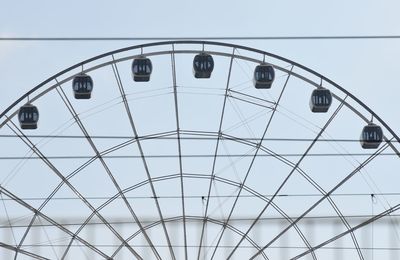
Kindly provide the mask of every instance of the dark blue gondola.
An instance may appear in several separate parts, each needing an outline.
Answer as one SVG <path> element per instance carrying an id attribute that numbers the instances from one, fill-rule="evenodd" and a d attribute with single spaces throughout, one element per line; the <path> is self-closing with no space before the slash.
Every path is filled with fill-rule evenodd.
<path id="1" fill-rule="evenodd" d="M 149 82 L 153 67 L 150 59 L 145 57 L 140 57 L 135 59 L 134 59 L 132 63 L 132 72 L 133 80 L 136 82 Z"/>
<path id="2" fill-rule="evenodd" d="M 255 88 L 260 89 L 267 89 L 271 88 L 273 82 L 275 77 L 275 72 L 273 66 L 268 64 L 262 64 L 255 67 L 253 81 Z"/>
<path id="3" fill-rule="evenodd" d="M 90 99 L 93 88 L 93 82 L 92 78 L 88 75 L 83 73 L 78 75 L 73 79 L 72 85 L 75 99 Z"/>
<path id="4" fill-rule="evenodd" d="M 29 103 L 28 103 L 24 105 L 19 109 L 18 118 L 19 122 L 22 129 L 36 129 L 37 127 L 38 122 L 39 118 L 39 112 L 36 106 L 33 105 Z"/>
<path id="5" fill-rule="evenodd" d="M 194 57 L 193 64 L 193 73 L 195 78 L 210 78 L 212 72 L 214 68 L 214 61 L 211 55 L 210 55 L 206 53 L 200 53 Z"/>
<path id="6" fill-rule="evenodd" d="M 363 149 L 374 149 L 378 148 L 381 143 L 383 139 L 383 132 L 380 126 L 377 125 L 372 123 L 370 123 L 364 127 L 361 134 L 360 138 L 360 142 L 362 146 Z"/>
<path id="7" fill-rule="evenodd" d="M 319 88 L 317 88 L 312 92 L 309 104 L 310 106 L 311 111 L 315 113 L 324 113 L 328 111 L 331 105 L 332 101 L 332 95 L 329 89 Z"/>

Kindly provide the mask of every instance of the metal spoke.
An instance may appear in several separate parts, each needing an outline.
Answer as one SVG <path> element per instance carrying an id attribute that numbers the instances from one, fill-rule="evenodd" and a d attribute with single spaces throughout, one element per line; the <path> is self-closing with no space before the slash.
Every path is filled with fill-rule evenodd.
<path id="1" fill-rule="evenodd" d="M 61 86 L 56 90 L 62 99 L 67 108 L 75 120 L 77 124 L 86 138 L 90 146 L 95 153 L 98 159 L 101 163 L 107 174 L 110 178 L 113 184 L 119 193 L 130 213 L 140 227 L 141 225 L 137 216 L 129 202 L 124 195 L 119 185 L 111 171 L 105 161 L 100 154 L 100 153 L 85 127 L 79 117 L 72 104 L 67 96 Z M 158 253 L 152 245 L 151 241 L 148 237 L 146 233 L 144 234 L 157 258 L 160 259 Z M 65 251 L 64 256 L 66 255 L 69 249 L 72 244 L 72 239 L 71 242 Z M 133 255 L 139 255 L 131 246 L 131 251 L 136 253 Z"/>
<path id="2" fill-rule="evenodd" d="M 103 156 L 107 154 L 115 151 L 133 143 L 137 140 L 133 139 L 128 141 L 127 141 L 112 147 L 104 151 L 99 153 L 100 156 Z M 98 158 L 98 156 L 95 156 L 80 166 L 65 178 L 68 180 L 75 176 L 76 175 L 88 166 Z M 61 188 L 64 184 L 63 180 L 59 184 L 51 193 L 45 200 L 38 209 L 39 211 L 42 210 L 53 197 Z M 82 230 L 91 219 L 91 218 L 95 216 L 97 214 L 92 213 L 88 220 L 83 223 L 79 229 L 80 230 Z M 174 133 L 161 133 L 158 135 L 163 136 L 167 136 L 172 134 Z M 141 137 L 145 139 L 148 138 L 153 138 L 156 136 L 152 135 L 148 135 L 150 136 L 143 137 Z M 33 223 L 35 219 L 35 215 L 33 219 L 32 218 L 32 223 Z M 76 232 L 75 235 L 76 235 L 80 232 Z M 99 212 L 99 209 L 95 210 Z M 118 197 L 118 194 L 115 196 Z M 72 245 L 72 240 L 71 243 Z"/>
<path id="3" fill-rule="evenodd" d="M 250 188 L 246 186 L 228 179 L 223 178 L 216 176 L 214 176 L 214 180 L 226 184 L 231 185 L 235 187 L 241 187 L 246 191 L 258 198 L 261 199 L 266 202 L 268 202 L 271 200 L 266 197 L 258 193 Z M 281 214 L 289 223 L 293 222 L 285 212 L 281 209 L 273 202 L 271 202 L 272 207 L 277 210 L 277 212 Z M 191 178 L 210 179 L 210 175 L 190 174 L 185 174 L 184 177 L 187 178 Z M 295 223 L 294 226 L 296 230 L 301 238 L 305 243 L 308 243 L 304 235 L 301 231 L 297 226 Z M 177 174 L 175 176 L 171 176 L 171 177 L 176 178 L 181 177 L 179 176 L 181 175 Z M 229 225 L 229 223 L 225 222 L 224 221 L 224 225 Z M 203 220 L 211 219 L 208 217 L 204 219 Z M 158 179 L 154 179 L 153 182 L 158 180 Z M 267 258 L 266 254 L 264 258 Z M 130 191 L 131 189 L 127 190 Z M 107 201 L 105 204 L 108 203 Z M 310 248 L 312 247 L 307 247 Z"/>
<path id="4" fill-rule="evenodd" d="M 233 64 L 235 49 L 236 48 L 233 48 L 229 66 L 228 76 L 225 91 L 223 104 L 220 119 L 219 121 L 218 136 L 216 143 L 212 168 L 211 173 L 211 178 L 209 184 L 207 196 L 206 201 L 206 206 L 204 214 L 205 219 L 206 218 L 208 212 L 209 202 L 212 186 L 213 178 L 215 174 L 215 169 L 217 156 L 219 147 L 219 142 L 221 137 L 222 131 L 221 133 L 222 128 L 223 120 L 225 112 L 226 104 L 228 96 L 228 92 L 230 81 Z M 203 221 L 201 233 L 200 237 L 199 250 L 198 248 L 197 260 L 200 260 L 201 252 L 206 222 L 207 221 Z"/>
<path id="5" fill-rule="evenodd" d="M 35 259 L 46 260 L 51 260 L 48 258 L 46 258 L 33 253 L 19 248 L 2 242 L 0 242 L 0 247 L 13 251 L 17 253 L 18 253 L 31 257 Z"/>
<path id="6" fill-rule="evenodd" d="M 135 139 L 116 145 L 100 153 L 99 155 L 102 156 L 115 151 L 133 143 L 137 141 Z M 91 163 L 95 160 L 97 159 L 97 155 L 90 160 L 86 162 L 80 166 L 65 178 L 68 180 L 73 177 L 85 168 Z M 63 186 L 64 182 L 61 182 L 53 191 L 51 194 L 45 201 L 41 206 L 40 208 L 44 207 L 45 204 L 47 204 L 48 200 L 52 198 L 61 187 Z M 174 134 L 175 133 L 161 133 L 161 136 L 166 136 Z M 95 214 L 91 214 L 91 218 L 90 216 L 85 223 L 88 223 Z M 115 199 L 120 196 L 118 192 L 113 198 Z M 102 208 L 99 208 L 95 210 L 98 211 Z M 82 225 L 81 229 L 86 225 Z"/>
<path id="7" fill-rule="evenodd" d="M 281 184 L 275 192 L 271 199 L 272 202 L 278 194 L 293 174 L 307 155 L 312 148 L 323 133 L 333 120 L 339 112 L 343 106 L 343 103 L 340 103 L 340 104 L 325 124 L 318 133 L 317 135 L 300 158 Z M 264 213 L 269 206 L 271 204 L 269 203 L 268 202 L 255 219 L 252 224 L 246 232 L 246 234 L 249 233 Z M 239 247 L 243 240 L 240 240 L 233 250 L 232 251 L 229 256 L 228 259 L 230 259 L 238 247 Z"/>
<path id="8" fill-rule="evenodd" d="M 185 217 L 189 220 L 193 220 L 201 222 L 205 222 L 204 221 L 208 222 L 222 226 L 226 226 L 227 228 L 235 233 L 240 237 L 244 237 L 244 239 L 248 241 L 253 247 L 257 249 L 261 249 L 259 245 L 250 237 L 245 234 L 238 229 L 231 225 L 223 221 L 216 219 L 208 217 L 204 218 L 205 217 L 193 216 L 187 216 Z M 176 216 L 178 217 L 174 217 L 165 219 L 165 222 L 175 222 L 182 221 L 184 217 L 180 216 Z M 145 229 L 150 229 L 156 226 L 161 224 L 161 221 L 157 221 L 151 223 L 146 226 L 145 225 Z M 133 239 L 141 233 L 142 231 L 138 230 L 130 236 L 127 240 L 127 242 L 128 242 Z M 122 245 L 120 245 L 117 250 L 113 253 L 112 257 L 115 257 L 122 248 Z M 267 256 L 263 253 L 262 257 L 267 260 L 268 260 Z"/>
<path id="9" fill-rule="evenodd" d="M 289 81 L 291 74 L 292 73 L 289 73 L 282 89 L 274 107 L 271 115 L 264 130 L 263 134 L 260 141 L 257 145 L 256 150 L 248 168 L 244 179 L 242 183 L 245 184 L 245 183 L 254 163 L 259 151 L 263 141 L 271 124 L 275 114 L 278 106 Z M 238 193 L 235 199 L 232 207 L 229 213 L 227 220 L 228 223 L 230 219 L 236 206 L 238 200 L 242 191 L 242 188 L 240 188 Z M 223 235 L 224 235 L 225 230 L 224 227 L 220 235 L 216 246 L 214 250 L 212 255 L 211 260 L 213 259 L 216 253 L 219 244 L 222 240 Z M 290 72 L 294 69 L 293 65 L 290 70 Z"/>
<path id="10" fill-rule="evenodd" d="M 380 219 L 393 213 L 399 210 L 400 210 L 400 204 L 398 204 L 386 210 L 377 215 L 376 215 L 365 221 L 344 232 L 333 237 L 318 245 L 313 247 L 302 253 L 292 258 L 289 259 L 291 260 L 295 260 L 307 255 L 308 254 L 333 242 L 337 240 L 350 233 L 352 233 L 357 230 L 365 226 L 373 223 Z"/>
<path id="11" fill-rule="evenodd" d="M 249 146 L 256 148 L 260 144 L 249 141 L 251 140 L 236 137 L 223 133 L 219 135 L 219 134 L 215 132 L 195 131 L 196 132 L 190 131 L 186 131 L 185 134 L 193 134 L 201 136 L 204 138 L 216 137 L 220 136 L 221 140 L 229 140 L 243 144 Z M 307 175 L 299 166 L 296 169 L 294 166 L 295 164 L 280 155 L 275 153 L 261 144 L 260 149 L 269 155 L 277 159 L 290 167 L 294 168 L 308 181 L 315 187 L 319 190 L 319 186 L 311 181 L 308 180 L 310 179 Z M 311 247 L 308 241 L 305 236 L 296 224 L 293 225 L 302 240 L 309 248 Z M 292 219 L 281 210 L 278 206 L 271 202 L 271 204 L 289 223 L 293 223 Z M 269 203 L 269 199 L 265 198 L 259 194 L 255 196 Z M 246 186 L 243 186 L 243 189 L 250 193 L 254 194 L 255 191 L 247 190 Z M 214 176 L 214 180 L 221 180 L 218 176 Z M 223 180 L 224 183 L 231 184 L 227 180 Z M 237 183 L 236 187 L 240 187 L 241 184 Z"/>
<path id="12" fill-rule="evenodd" d="M 384 145 L 357 167 L 348 175 L 333 188 L 320 199 L 315 203 L 301 215 L 296 219 L 295 219 L 293 223 L 297 223 L 322 202 L 335 191 L 344 184 L 350 179 L 357 173 L 359 172 L 389 146 L 386 142 L 385 145 Z M 287 231 L 292 227 L 292 224 L 280 232 L 277 236 L 264 246 L 262 250 L 263 251 L 267 248 Z M 250 259 L 254 259 L 261 251 L 259 251 Z M 353 232 L 351 228 L 346 231 L 346 232 L 351 234 Z M 314 251 L 310 251 L 311 254 Z"/>
<path id="13" fill-rule="evenodd" d="M 55 221 L 51 218 L 37 209 L 33 207 L 9 191 L 5 188 L 1 186 L 0 187 L 0 192 L 17 203 L 19 204 L 33 213 L 34 213 L 34 218 L 39 217 L 43 218 L 44 219 L 55 227 L 56 227 L 65 233 L 72 237 L 75 237 L 75 239 L 83 244 L 101 256 L 106 259 L 109 259 L 109 256 L 108 256 L 93 245 L 83 239 L 79 236 L 77 236 L 72 232 L 66 228 L 62 225 Z M 16 257 L 21 247 L 21 242 L 16 248 L 16 252 L 15 257 Z M 31 228 L 32 227 L 32 223 L 30 223 L 27 228 L 27 230 Z"/>
<path id="14" fill-rule="evenodd" d="M 297 171 L 312 185 L 323 195 L 327 193 L 316 183 L 301 169 L 298 164 L 295 168 L 295 164 L 289 161 L 280 155 L 275 153 L 267 148 L 261 145 L 260 149 L 291 167 Z M 343 222 L 347 229 L 351 228 L 346 219 L 343 215 L 330 196 L 328 196 L 327 199 L 334 209 L 338 215 L 341 221 Z M 292 224 L 304 242 L 309 245 L 309 243 L 297 226 L 293 221 L 293 220 L 287 217 L 288 221 Z M 249 144 L 237 138 L 224 134 L 223 137 L 229 140 L 232 140 L 240 142 L 244 144 L 249 145 Z M 351 233 L 353 242 L 358 250 L 359 246 L 354 234 Z M 393 150 L 392 145 L 393 147 L 392 141 L 393 139 L 389 140 L 385 137 L 387 143 Z M 250 145 L 254 146 L 257 144 L 252 143 Z M 341 103 L 344 104 L 345 100 Z"/>
<path id="15" fill-rule="evenodd" d="M 319 191 L 320 191 L 323 195 L 327 193 L 316 183 L 303 171 L 302 171 L 298 166 L 294 168 L 311 184 Z M 347 229 L 351 228 L 347 221 L 343 216 L 339 209 L 334 202 L 329 196 L 328 200 L 338 215 L 342 222 L 343 222 Z M 351 233 L 352 239 L 358 251 L 361 258 L 363 258 L 362 254 L 357 241 L 354 235 L 354 234 Z M 347 96 L 343 99 L 340 98 L 336 96 L 337 99 L 340 100 L 341 104 L 346 104 L 347 106 L 347 103 L 345 103 L 345 98 L 346 100 Z M 277 158 L 282 157 L 282 155 L 278 156 L 277 156 L 272 153 L 267 149 L 267 153 Z M 249 232 L 254 226 L 253 224 L 248 231 Z M 232 255 L 237 248 L 234 248 L 233 252 L 230 254 Z M 240 245 L 241 241 L 238 243 L 238 247 Z M 292 167 L 294 166 L 289 164 L 287 164 Z M 257 221 L 257 218 L 254 223 L 254 225 Z M 359 113 L 358 115 L 362 117 Z M 263 100 L 267 102 L 269 101 Z M 398 150 L 393 149 L 396 151 Z"/>
<path id="16" fill-rule="evenodd" d="M 125 241 L 122 237 L 107 221 L 99 212 L 95 211 L 95 209 L 90 203 L 63 175 L 47 158 L 32 142 L 29 138 L 26 137 L 22 131 L 18 129 L 16 125 L 12 121 L 8 121 L 14 126 L 15 130 L 8 124 L 6 125 L 17 135 L 17 131 L 21 137 L 20 139 L 38 156 L 42 159 L 42 160 L 52 171 L 54 173 L 70 188 L 77 197 L 81 199 L 81 200 L 90 210 L 96 214 L 96 215 L 110 230 L 120 241 Z M 125 243 L 125 245 L 131 253 L 135 255 L 138 259 L 142 259 L 140 255 L 129 245 Z M 26 231 L 19 245 L 20 247 L 27 234 Z M 26 230 L 29 231 L 29 228 Z M 31 223 L 33 224 L 33 220 Z"/>
<path id="17" fill-rule="evenodd" d="M 42 160 L 44 159 L 43 155 L 39 156 L 39 154 L 41 154 L 37 147 L 38 146 L 33 145 L 33 144 L 16 126 L 12 121 L 10 121 L 11 123 L 17 130 L 12 129 L 7 123 L 7 125 L 14 133 L 14 134 L 18 135 L 21 140 L 30 147 L 31 150 L 38 155 Z M 24 242 L 30 230 L 36 219 L 38 214 L 36 213 L 35 213 L 23 235 L 18 245 L 18 248 L 20 248 Z M 40 212 L 47 203 L 49 200 L 49 198 L 47 198 L 45 203 L 42 204 L 39 208 L 34 210 L 33 212 Z M 18 258 L 17 257 L 18 252 L 16 252 L 14 259 Z M 37 151 L 37 152 L 31 148 L 34 147 Z M 89 243 L 85 242 L 85 244 L 91 245 Z M 23 140 L 25 136 L 26 140 Z M 75 235 L 71 235 L 72 238 Z M 20 134 L 17 133 L 18 130 Z"/>
<path id="18" fill-rule="evenodd" d="M 228 179 L 220 178 L 222 177 L 215 176 L 215 181 L 219 181 L 219 182 L 234 186 L 235 187 L 241 187 L 241 183 L 234 182 Z M 269 199 L 263 195 L 260 194 L 248 187 L 244 186 L 243 185 L 243 189 L 258 198 L 263 200 L 268 203 Z M 187 178 L 192 178 L 211 179 L 209 174 L 198 175 L 200 174 L 185 174 L 184 177 Z M 103 204 L 96 209 L 96 212 L 98 212 L 107 205 L 116 199 L 120 195 L 116 194 Z M 288 215 L 283 211 L 272 201 L 272 207 L 274 207 L 284 218 L 290 222 Z M 161 181 L 167 179 L 176 178 L 180 178 L 180 174 L 176 174 L 176 175 L 168 177 L 169 176 L 159 177 L 152 180 L 153 182 L 157 181 Z M 148 181 L 140 185 L 136 185 L 126 189 L 123 191 L 124 193 L 129 192 L 136 188 L 138 188 L 148 183 Z M 223 224 L 230 226 L 229 223 L 224 222 Z M 262 252 L 264 259 L 269 259 L 265 256 Z M 124 247 L 124 243 L 120 246 L 120 247 Z M 128 240 L 124 242 L 129 242 L 130 239 L 126 239 Z M 140 229 L 137 233 L 141 233 Z M 211 219 L 208 217 L 208 222 Z M 303 238 L 305 236 L 301 234 Z M 295 227 L 296 229 L 296 224 Z"/>
<path id="19" fill-rule="evenodd" d="M 241 187 L 241 183 L 234 182 L 228 179 L 225 179 L 214 175 L 214 180 L 223 183 L 236 187 Z M 251 189 L 249 187 L 243 186 L 243 189 L 247 192 L 260 199 L 266 202 L 269 202 L 269 199 L 263 195 L 262 195 Z M 273 202 L 271 202 L 271 206 L 280 214 L 290 223 L 292 223 L 292 221 L 286 213 L 281 209 Z M 151 180 L 152 182 L 156 182 L 176 178 L 180 178 L 180 174 L 174 174 L 176 175 L 164 176 L 158 177 Z M 193 174 L 184 174 L 184 178 L 193 178 L 210 179 L 210 175 L 204 174 L 205 175 Z M 99 211 L 106 206 L 119 197 L 119 193 L 113 196 L 108 200 L 97 208 L 96 211 Z M 123 193 L 129 192 L 144 185 L 146 185 L 151 181 L 147 180 L 147 181 L 139 183 L 124 190 Z M 308 243 L 304 235 L 295 223 L 294 227 L 302 240 L 306 243 Z M 93 213 L 81 226 L 85 226 L 90 220 L 94 215 Z"/>
<path id="20" fill-rule="evenodd" d="M 134 122 L 132 113 L 128 102 L 126 96 L 118 70 L 116 63 L 112 65 L 115 70 L 117 77 L 117 81 L 119 89 L 127 114 L 133 133 L 136 139 L 139 135 L 137 129 Z M 176 259 L 175 255 L 166 226 L 164 222 L 164 218 L 161 209 L 155 189 L 153 184 L 150 180 L 150 185 L 151 189 L 160 219 L 161 219 L 162 223 L 163 230 L 167 241 L 168 246 L 172 259 Z M 137 138 L 137 144 L 140 154 L 148 179 L 151 180 L 151 175 L 148 167 L 146 158 L 140 141 Z M 113 59 L 114 61 L 114 57 L 112 55 Z"/>
<path id="21" fill-rule="evenodd" d="M 176 68 L 174 48 L 174 45 L 172 45 L 172 49 L 173 51 L 171 55 L 171 60 L 172 74 L 174 94 L 175 113 L 177 132 L 178 153 L 179 163 L 179 169 L 181 177 L 180 179 L 181 191 L 181 199 L 182 209 L 183 223 L 184 245 L 185 259 L 187 260 L 188 258 L 187 245 L 187 239 L 186 220 L 185 207 L 184 184 L 183 176 L 182 157 L 181 145 L 180 132 L 179 111 L 178 100 L 177 87 Z"/>
<path id="22" fill-rule="evenodd" d="M 13 241 L 16 245 L 17 243 L 14 230 L 12 226 L 11 220 L 7 209 L 5 201 L 1 192 L 0 193 L 0 199 L 2 202 L 6 216 L 7 222 L 10 227 L 11 232 Z"/>
<path id="23" fill-rule="evenodd" d="M 122 82 L 118 68 L 116 63 L 112 63 L 112 67 L 116 81 L 118 87 L 122 98 L 123 100 L 126 111 L 130 120 L 131 127 L 134 128 L 132 115 L 130 111 L 129 105 L 127 101 L 126 96 Z M 145 238 L 151 247 L 157 259 L 161 259 L 161 257 L 158 252 L 156 248 L 154 246 L 150 238 L 147 233 L 143 230 L 143 234 Z M 135 220 L 138 225 L 139 225 L 140 229 L 143 229 L 143 227 L 138 217 L 135 214 Z M 138 144 L 139 140 L 140 139 L 136 139 L 137 135 L 135 132 L 135 139 Z M 169 241 L 168 233 L 167 235 L 166 233 L 167 239 Z M 115 62 L 114 57 L 113 55 L 112 57 L 114 62 Z M 173 251 L 172 254 L 173 256 Z"/>

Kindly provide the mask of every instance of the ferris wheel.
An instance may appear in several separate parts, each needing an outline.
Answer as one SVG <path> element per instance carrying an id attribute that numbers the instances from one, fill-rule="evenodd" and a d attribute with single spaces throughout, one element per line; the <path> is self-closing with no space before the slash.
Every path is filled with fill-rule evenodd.
<path id="1" fill-rule="evenodd" d="M 375 256 L 381 259 L 392 259 L 390 250 L 373 251 L 400 242 L 396 213 L 400 206 L 400 197 L 389 195 L 397 190 L 396 168 L 400 166 L 399 137 L 384 121 L 359 99 L 331 80 L 307 67 L 277 55 L 248 47 L 225 43 L 200 41 L 170 41 L 138 45 L 109 52 L 81 62 L 62 71 L 42 82 L 9 106 L 0 116 L 1 163 L 0 186 L 0 255 L 5 259 L 283 259 L 370 259 Z M 380 234 L 384 230 L 377 225 L 383 221 L 389 223 L 391 237 Z"/>

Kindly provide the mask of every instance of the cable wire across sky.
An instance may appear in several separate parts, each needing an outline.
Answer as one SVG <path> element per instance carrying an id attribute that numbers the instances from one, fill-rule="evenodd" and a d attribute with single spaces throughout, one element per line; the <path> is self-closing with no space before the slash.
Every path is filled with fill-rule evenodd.
<path id="1" fill-rule="evenodd" d="M 151 36 L 145 37 L 128 36 L 116 37 L 27 37 L 0 37 L 0 41 L 145 41 L 190 40 L 230 40 L 234 41 L 251 40 L 261 40 L 259 41 L 268 40 L 396 40 L 400 39 L 400 35 L 322 35 L 320 36 L 208 36 L 200 37 L 186 36 L 168 37 L 170 36 L 158 37 Z"/>

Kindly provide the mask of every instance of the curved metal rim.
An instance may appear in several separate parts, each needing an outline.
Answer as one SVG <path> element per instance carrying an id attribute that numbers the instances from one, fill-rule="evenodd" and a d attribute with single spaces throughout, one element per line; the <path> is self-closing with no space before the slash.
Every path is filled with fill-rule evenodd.
<path id="1" fill-rule="evenodd" d="M 235 49 L 240 49 L 260 54 L 271 57 L 284 62 L 288 63 L 316 76 L 322 80 L 328 83 L 343 93 L 357 103 L 362 107 L 386 128 L 399 143 L 399 138 L 393 130 L 374 112 L 366 105 L 362 102 L 356 97 L 340 86 L 329 79 L 318 73 L 302 65 L 280 56 L 259 50 L 243 46 L 236 45 L 232 44 L 215 42 L 197 41 L 169 41 L 167 42 L 159 42 L 140 45 L 133 46 L 116 50 L 106 53 L 97 56 L 86 60 L 68 68 L 54 75 L 33 88 L 25 94 L 18 99 L 4 111 L 0 115 L 0 119 L 6 117 L 7 119 L 9 118 L 5 115 L 16 106 L 24 99 L 30 95 L 43 87 L 48 83 L 53 80 L 57 81 L 57 77 L 58 77 L 72 70 L 91 62 L 105 57 L 112 56 L 117 53 L 125 52 L 131 50 L 148 47 L 155 46 L 182 44 L 204 44 L 227 47 Z M 44 94 L 49 90 L 45 90 L 43 93 L 38 95 L 39 96 Z"/>
<path id="2" fill-rule="evenodd" d="M 227 226 L 225 227 L 231 230 L 231 231 L 240 236 L 244 236 L 245 238 L 254 248 L 261 249 L 259 245 L 248 235 L 246 235 L 241 231 L 230 224 L 220 220 L 209 217 L 203 218 L 205 217 L 199 216 L 186 216 L 185 218 L 192 221 L 200 221 L 198 222 L 206 221 L 216 225 L 223 226 Z M 164 221 L 167 222 L 174 222 L 183 221 L 183 216 L 173 216 L 175 217 L 170 217 L 165 219 Z M 150 224 L 146 225 L 143 229 L 147 230 L 156 227 L 156 226 L 161 224 L 162 220 L 158 220 L 158 221 L 151 222 Z M 143 232 L 142 230 L 138 230 L 128 237 L 126 241 L 129 242 Z M 115 257 L 120 251 L 123 247 L 123 245 L 119 245 L 117 249 L 112 255 L 112 257 Z M 266 256 L 265 252 L 261 252 L 264 259 L 270 259 Z"/>
<path id="3" fill-rule="evenodd" d="M 312 69 L 291 60 L 278 55 L 257 49 L 241 45 L 211 41 L 190 41 L 184 40 L 182 41 L 165 41 L 149 43 L 131 46 L 107 52 L 85 60 L 67 68 L 50 77 L 33 88 L 20 97 L 0 114 L 0 120 L 11 110 L 24 99 L 51 81 L 68 72 L 79 67 L 96 60 L 119 53 L 137 49 L 152 47 L 156 46 L 171 45 L 193 44 L 198 45 L 210 45 L 227 47 L 245 50 L 267 56 L 292 64 L 292 65 L 302 69 L 307 72 L 311 73 L 325 81 L 347 95 L 361 106 L 385 127 L 400 144 L 400 138 L 386 123 L 383 119 L 379 117 L 376 113 L 358 98 L 335 82 Z"/>
<path id="4" fill-rule="evenodd" d="M 72 178 L 84 168 L 93 161 L 92 159 L 97 159 L 98 157 L 103 155 L 103 151 L 98 155 L 81 165 L 77 168 L 78 172 L 75 171 L 66 177 L 68 179 Z M 242 185 L 244 190 L 256 196 L 257 198 L 267 202 L 269 201 L 269 199 L 246 185 Z M 150 180 L 144 180 L 124 189 L 123 192 L 124 194 L 132 191 L 138 188 L 148 184 Z M 289 224 L 293 224 L 293 220 L 277 205 L 273 202 L 271 202 L 272 207 L 284 218 L 288 221 Z M 241 187 L 241 184 L 231 180 L 219 177 L 214 177 L 215 180 L 225 184 L 237 187 Z M 308 240 L 298 226 L 295 223 L 293 226 L 300 238 L 305 244 L 306 247 L 310 247 Z M 252 147 L 256 147 L 256 143 L 247 142 L 244 140 L 236 140 L 234 136 L 224 135 L 224 138 L 227 140 L 235 141 L 245 145 L 248 145 Z M 159 177 L 152 179 L 153 182 L 155 182 L 173 179 L 179 177 L 179 174 L 170 174 L 168 175 L 163 175 Z M 101 205 L 95 209 L 98 213 L 105 207 L 111 203 L 119 197 L 119 194 L 117 193 Z M 188 178 L 211 179 L 205 174 L 191 174 L 185 173 L 183 178 Z M 65 184 L 63 180 L 52 192 L 52 194 L 55 194 L 61 186 Z M 135 142 L 141 138 L 137 139 L 134 139 L 123 145 L 129 145 Z M 261 144 L 261 149 L 265 152 L 272 152 L 262 145 Z M 296 171 L 303 175 L 304 171 L 297 166 Z M 290 164 L 292 162 L 286 161 L 282 158 L 278 159 L 286 164 Z M 94 216 L 93 212 L 86 220 L 84 223 L 86 223 Z M 109 153 L 115 151 L 113 147 L 111 152 L 110 149 L 105 150 Z M 75 233 L 77 236 L 80 232 Z M 121 148 L 120 145 L 119 143 L 118 147 Z M 164 135 L 165 133 L 159 133 Z M 80 226 L 84 227 L 85 225 Z"/>

